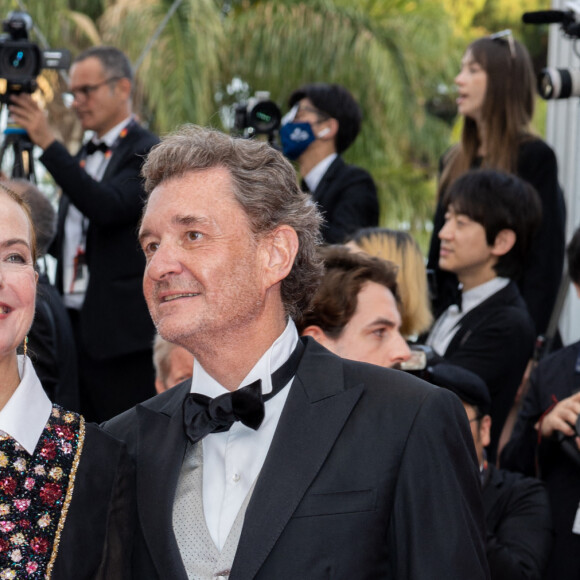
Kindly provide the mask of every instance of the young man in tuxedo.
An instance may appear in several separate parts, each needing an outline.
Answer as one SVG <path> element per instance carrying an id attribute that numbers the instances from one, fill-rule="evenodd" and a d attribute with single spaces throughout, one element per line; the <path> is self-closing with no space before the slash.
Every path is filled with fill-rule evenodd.
<path id="1" fill-rule="evenodd" d="M 452 304 L 436 321 L 426 341 L 446 361 L 470 370 L 486 381 L 491 397 L 491 440 L 488 450 L 488 460 L 495 463 L 498 440 L 526 366 L 532 355 L 535 338 L 533 324 L 515 281 L 524 265 L 530 241 L 540 221 L 541 209 L 538 195 L 530 185 L 514 176 L 490 170 L 476 170 L 467 173 L 454 182 L 443 201 L 446 207 L 445 223 L 439 234 L 441 241 L 439 264 L 442 269 L 456 274 L 460 283 L 459 297 L 461 304 Z"/>
<path id="2" fill-rule="evenodd" d="M 412 355 L 407 343 L 400 332 L 401 323 L 400 304 L 397 291 L 397 266 L 391 262 L 359 252 L 354 252 L 343 246 L 321 247 L 321 255 L 324 260 L 324 274 L 310 305 L 297 324 L 301 336 L 311 336 L 324 347 L 341 357 L 390 368 L 408 360 Z"/>
<path id="3" fill-rule="evenodd" d="M 88 49 L 76 57 L 70 71 L 70 90 L 74 98 L 72 105 L 84 130 L 93 132 L 93 138 L 83 146 L 76 156 L 72 156 L 56 138 L 43 112 L 28 94 L 12 95 L 9 108 L 14 120 L 26 130 L 31 140 L 44 151 L 40 159 L 63 191 L 60 201 L 56 239 L 50 251 L 57 259 L 56 285 L 62 295 L 71 319 L 77 345 L 82 414 L 89 420 L 104 421 L 154 394 L 154 374 L 152 362 L 152 345 L 154 330 L 142 293 L 141 283 L 144 269 L 144 260 L 137 241 L 136 231 L 144 203 L 144 193 L 139 173 L 145 155 L 159 139 L 142 128 L 132 114 L 131 97 L 133 82 L 130 62 L 122 52 L 113 47 L 99 46 Z"/>
<path id="4" fill-rule="evenodd" d="M 280 134 L 284 153 L 289 159 L 297 161 L 302 180 L 303 189 L 311 193 L 325 219 L 322 229 L 323 240 L 327 243 L 342 243 L 358 229 L 378 225 L 379 209 L 376 187 L 369 173 L 358 167 L 346 164 L 340 155 L 354 142 L 360 130 L 362 115 L 359 105 L 347 89 L 337 84 L 316 83 L 305 85 L 293 92 L 289 99 L 289 112 L 284 119 Z"/>
<path id="5" fill-rule="evenodd" d="M 403 372 L 341 359 L 308 338 L 300 339 L 294 321 L 308 304 L 322 271 L 317 249 L 320 215 L 308 196 L 299 191 L 293 167 L 276 150 L 263 142 L 233 138 L 213 130 L 189 126 L 166 138 L 149 155 L 143 169 L 149 196 L 138 236 L 147 261 L 143 292 L 160 335 L 194 354 L 193 378 L 109 421 L 104 427 L 126 443 L 136 462 L 139 523 L 132 563 L 136 578 L 147 579 L 227 578 L 231 580 L 393 578 L 487 578 L 481 505 L 476 459 L 464 410 L 455 395 L 433 387 Z"/>

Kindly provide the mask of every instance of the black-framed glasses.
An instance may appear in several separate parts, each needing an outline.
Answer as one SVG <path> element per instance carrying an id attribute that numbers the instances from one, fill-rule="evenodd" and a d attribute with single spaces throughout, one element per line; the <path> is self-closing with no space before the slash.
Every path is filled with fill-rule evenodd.
<path id="1" fill-rule="evenodd" d="M 507 43 L 510 51 L 511 58 L 514 59 L 516 58 L 516 53 L 515 42 L 512 33 L 512 29 L 506 29 L 490 35 L 489 38 L 492 40 Z"/>
<path id="2" fill-rule="evenodd" d="M 64 94 L 68 95 L 72 102 L 73 99 L 80 100 L 87 100 L 93 92 L 94 92 L 104 85 L 120 80 L 123 77 L 114 76 L 92 85 L 84 85 L 74 89 L 70 89 L 70 90 Z"/>

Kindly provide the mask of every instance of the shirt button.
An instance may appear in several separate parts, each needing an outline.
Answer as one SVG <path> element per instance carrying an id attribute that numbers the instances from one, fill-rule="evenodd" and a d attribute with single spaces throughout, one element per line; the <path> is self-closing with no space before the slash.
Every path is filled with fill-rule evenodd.
<path id="1" fill-rule="evenodd" d="M 234 473 L 232 477 L 233 482 L 238 483 L 240 479 L 240 475 L 238 473 Z"/>

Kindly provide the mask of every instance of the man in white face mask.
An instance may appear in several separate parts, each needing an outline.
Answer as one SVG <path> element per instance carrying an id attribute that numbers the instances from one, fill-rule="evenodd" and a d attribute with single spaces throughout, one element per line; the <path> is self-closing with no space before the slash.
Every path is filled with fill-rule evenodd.
<path id="1" fill-rule="evenodd" d="M 302 188 L 312 193 L 313 198 L 326 219 L 322 232 L 325 243 L 343 243 L 350 234 L 361 228 L 378 225 L 379 209 L 376 187 L 370 174 L 361 168 L 345 164 L 340 155 L 353 143 L 359 132 L 362 118 L 360 107 L 347 89 L 339 85 L 311 84 L 302 87 L 292 93 L 289 100 L 290 111 L 284 118 L 280 134 L 284 153 L 289 159 L 297 161 L 302 180 Z"/>

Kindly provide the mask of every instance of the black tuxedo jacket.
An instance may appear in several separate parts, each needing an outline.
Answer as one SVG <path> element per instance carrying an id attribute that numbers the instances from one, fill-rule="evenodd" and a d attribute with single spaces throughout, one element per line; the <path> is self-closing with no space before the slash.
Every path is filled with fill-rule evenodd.
<path id="1" fill-rule="evenodd" d="M 505 421 L 513 404 L 515 396 L 528 361 L 532 358 L 535 337 L 534 326 L 516 284 L 512 281 L 504 288 L 491 296 L 464 316 L 459 323 L 459 329 L 451 341 L 444 355 L 446 361 L 463 367 L 479 375 L 486 383 L 489 389 L 492 402 L 490 414 L 492 418 L 491 443 L 487 449 L 489 462 L 495 462 L 497 445 Z"/>
<path id="2" fill-rule="evenodd" d="M 56 580 L 126 580 L 131 577 L 130 554 L 133 538 L 135 511 L 134 469 L 124 445 L 92 424 L 86 424 L 85 440 L 74 484 L 74 490 L 63 529 L 51 579 Z"/>
<path id="3" fill-rule="evenodd" d="M 359 228 L 377 226 L 379 218 L 379 206 L 376 187 L 370 174 L 361 168 L 351 165 L 347 165 L 339 155 L 331 164 L 318 185 L 313 195 L 313 199 L 318 205 L 325 218 L 325 223 L 322 228 L 322 234 L 325 242 L 331 244 L 342 243 Z"/>
<path id="4" fill-rule="evenodd" d="M 464 410 L 456 396 L 404 373 L 340 359 L 309 338 L 277 428 L 246 513 L 230 580 L 365 579 L 387 578 L 413 580 L 429 578 L 488 579 L 479 478 L 471 435 Z M 136 459 L 137 481 L 138 526 L 132 573 L 139 579 L 187 580 L 172 527 L 172 504 L 187 442 L 182 426 L 182 404 L 190 389 L 189 380 L 109 421 L 104 428 L 128 443 L 129 451 Z"/>
<path id="5" fill-rule="evenodd" d="M 59 206 L 57 235 L 50 252 L 58 259 L 56 282 L 62 294 L 64 226 L 68 207 L 72 203 L 90 220 L 87 235 L 86 255 L 90 276 L 84 303 L 80 313 L 80 332 L 85 350 L 95 359 L 104 359 L 150 349 L 154 330 L 142 292 L 142 283 L 145 260 L 138 244 L 136 231 L 141 215 L 145 196 L 140 175 L 143 158 L 158 141 L 157 137 L 135 124 L 114 150 L 101 182 L 90 177 L 79 164 L 80 154 L 72 157 L 62 144 L 55 141 L 44 152 L 40 159 L 63 191 Z"/>
<path id="6" fill-rule="evenodd" d="M 531 374 L 529 388 L 525 397 L 510 440 L 503 450 L 501 456 L 501 465 L 528 475 L 538 475 L 546 483 L 552 510 L 555 534 L 554 544 L 545 578 L 549 580 L 577 580 L 580 576 L 580 535 L 571 533 L 580 500 L 580 458 L 571 441 L 563 444 L 556 437 L 538 440 L 538 434 L 534 426 L 544 412 L 554 404 L 554 399 L 561 401 L 580 389 L 580 372 L 576 370 L 580 354 L 580 341 L 545 357 Z"/>

